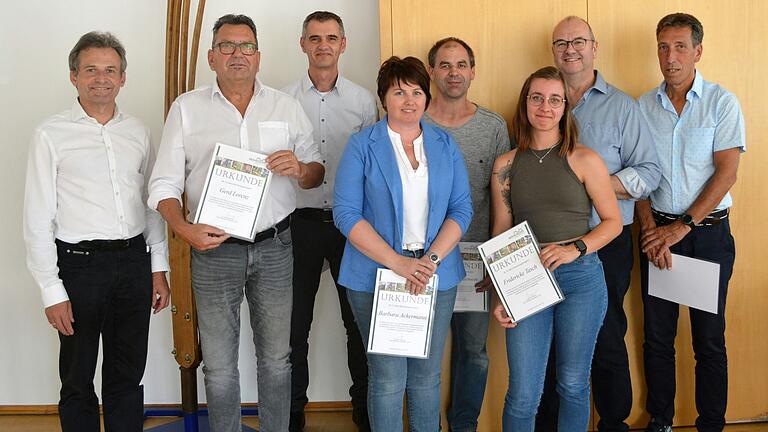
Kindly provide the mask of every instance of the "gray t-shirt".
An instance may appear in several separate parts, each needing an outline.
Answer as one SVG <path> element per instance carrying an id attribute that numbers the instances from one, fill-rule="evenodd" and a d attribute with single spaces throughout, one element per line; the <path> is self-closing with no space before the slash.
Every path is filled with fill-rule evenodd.
<path id="1" fill-rule="evenodd" d="M 490 229 L 490 183 L 494 161 L 498 156 L 511 150 L 511 146 L 506 122 L 501 116 L 482 107 L 478 106 L 477 110 L 473 117 L 463 125 L 456 128 L 443 126 L 437 123 L 425 112 L 423 118 L 426 122 L 437 126 L 447 131 L 456 140 L 464 155 L 469 177 L 474 214 L 471 224 L 461 240 L 475 242 L 483 242 L 489 239 Z"/>

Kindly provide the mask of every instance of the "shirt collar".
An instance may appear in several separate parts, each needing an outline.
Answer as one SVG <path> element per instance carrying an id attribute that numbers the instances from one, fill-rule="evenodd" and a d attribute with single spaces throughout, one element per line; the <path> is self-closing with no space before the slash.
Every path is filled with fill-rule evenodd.
<path id="1" fill-rule="evenodd" d="M 594 72 L 595 76 L 595 81 L 593 85 L 582 95 L 582 100 L 586 101 L 589 97 L 593 91 L 598 91 L 604 94 L 608 93 L 608 85 L 602 75 L 599 71 L 595 70 Z"/>
<path id="2" fill-rule="evenodd" d="M 686 95 L 686 100 L 691 99 L 691 96 L 695 95 L 699 100 L 703 95 L 703 78 L 697 69 L 695 72 L 695 77 L 691 88 Z M 661 95 L 666 95 L 666 81 L 662 81 L 658 88 L 657 87 L 656 97 L 658 101 L 663 100 Z"/>
<path id="3" fill-rule="evenodd" d="M 95 122 L 97 121 L 92 117 L 87 114 L 80 103 L 77 97 L 70 111 L 70 120 L 74 122 L 78 121 L 82 119 L 89 119 Z M 117 120 L 122 120 L 123 114 L 116 103 L 113 116 L 108 123 Z"/>
<path id="4" fill-rule="evenodd" d="M 308 70 L 304 77 L 303 77 L 301 85 L 302 93 L 305 93 L 311 89 L 318 91 L 315 87 L 311 80 L 309 76 Z M 333 88 L 332 87 L 331 91 L 335 90 L 340 96 L 343 91 L 344 81 L 340 73 L 339 73 Z"/>
<path id="5" fill-rule="evenodd" d="M 218 85 L 218 81 L 219 80 L 215 79 L 211 87 L 211 99 L 213 100 L 216 95 L 217 94 L 226 99 Z M 254 90 L 252 98 L 256 97 L 263 91 L 263 86 L 259 79 L 255 77 L 254 84 Z"/>

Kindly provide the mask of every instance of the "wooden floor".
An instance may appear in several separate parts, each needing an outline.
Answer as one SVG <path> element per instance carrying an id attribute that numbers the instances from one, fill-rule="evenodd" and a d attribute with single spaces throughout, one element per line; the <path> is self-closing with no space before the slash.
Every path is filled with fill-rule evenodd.
<path id="1" fill-rule="evenodd" d="M 5 432 L 55 432 L 60 431 L 57 415 L 0 415 L 0 431 Z M 357 432 L 351 418 L 351 412 L 314 412 L 307 414 L 305 432 Z M 751 423 L 753 424 L 730 425 L 725 427 L 725 432 L 768 432 L 768 423 Z M 167 423 L 175 420 L 168 418 L 150 418 L 145 423 L 145 429 Z M 245 417 L 243 423 L 254 428 L 258 427 L 258 419 L 253 417 Z M 675 428 L 674 432 L 695 432 L 695 428 Z"/>

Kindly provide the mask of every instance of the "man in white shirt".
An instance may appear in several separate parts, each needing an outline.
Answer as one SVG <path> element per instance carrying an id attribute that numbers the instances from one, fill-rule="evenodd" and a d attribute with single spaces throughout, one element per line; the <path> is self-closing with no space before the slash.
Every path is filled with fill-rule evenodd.
<path id="1" fill-rule="evenodd" d="M 343 23 L 340 17 L 332 12 L 317 11 L 308 15 L 303 23 L 300 45 L 308 60 L 308 70 L 305 76 L 282 90 L 300 101 L 314 128 L 314 141 L 318 145 L 326 170 L 325 180 L 317 189 L 297 191 L 297 209 L 290 220 L 294 244 L 293 305 L 291 333 L 292 390 L 290 432 L 302 431 L 304 424 L 304 408 L 308 401 L 309 369 L 307 361 L 309 347 L 308 343 L 315 301 L 325 260 L 329 263 L 333 280 L 337 280 L 346 239 L 334 225 L 332 212 L 334 182 L 339 159 L 350 136 L 375 122 L 378 117 L 375 99 L 371 93 L 340 75 L 338 68 L 339 58 L 347 46 Z M 346 288 L 336 284 L 342 319 L 347 333 L 347 357 L 352 383 L 349 391 L 352 399 L 353 419 L 360 431 L 370 431 L 367 412 L 367 362 L 363 343 L 346 297 Z"/>
<path id="2" fill-rule="evenodd" d="M 63 431 L 96 432 L 100 430 L 99 403 L 93 384 L 100 341 L 103 345 L 102 394 L 105 428 L 112 431 L 135 431 L 143 429 L 143 390 L 140 384 L 146 363 L 150 308 L 157 313 L 168 305 L 170 292 L 165 276 L 168 269 L 165 226 L 158 214 L 146 207 L 146 177 L 153 157 L 148 129 L 137 119 L 119 110 L 114 100 L 126 79 L 125 49 L 112 34 L 92 32 L 82 36 L 69 55 L 70 79 L 79 94 L 71 109 L 47 118 L 35 131 L 29 154 L 24 207 L 24 232 L 28 268 L 41 290 L 47 320 L 60 334 L 59 372 L 62 383 L 59 406 L 60 423 Z"/>
<path id="3" fill-rule="evenodd" d="M 217 78 L 213 84 L 180 95 L 172 105 L 167 117 L 157 161 L 150 182 L 149 206 L 159 211 L 177 235 L 192 246 L 191 275 L 197 310 L 211 432 L 240 431 L 240 391 L 238 365 L 240 306 L 245 296 L 248 303 L 257 359 L 260 430 L 285 432 L 288 428 L 290 404 L 290 320 L 292 304 L 292 276 L 293 264 L 289 218 L 296 206 L 296 185 L 303 189 L 317 187 L 323 180 L 324 170 L 321 157 L 313 141 L 311 124 L 297 101 L 281 92 L 265 86 L 256 78 L 260 57 L 254 22 L 245 15 L 225 15 L 217 20 L 213 28 L 213 42 L 207 59 Z M 253 243 L 231 238 L 224 231 L 209 225 L 192 223 L 216 142 L 268 155 L 267 167 L 274 173 L 264 207 L 260 210 L 256 223 L 257 234 Z M 188 215 L 182 212 L 182 192 L 187 194 Z"/>

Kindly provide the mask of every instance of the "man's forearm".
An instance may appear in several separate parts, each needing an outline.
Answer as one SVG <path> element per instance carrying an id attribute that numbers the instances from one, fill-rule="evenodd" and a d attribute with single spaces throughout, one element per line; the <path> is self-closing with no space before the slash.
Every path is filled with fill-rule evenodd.
<path id="1" fill-rule="evenodd" d="M 613 174 L 610 178 L 612 188 L 615 194 L 617 199 L 621 200 L 625 200 L 632 199 L 632 196 L 628 193 L 626 189 L 618 177 Z"/>
<path id="2" fill-rule="evenodd" d="M 180 235 L 179 230 L 183 230 L 183 227 L 189 224 L 184 217 L 181 204 L 177 199 L 173 198 L 162 199 L 158 204 L 157 210 L 166 221 L 173 231 Z"/>
<path id="3" fill-rule="evenodd" d="M 304 170 L 304 174 L 298 181 L 298 185 L 303 189 L 311 189 L 320 185 L 323 180 L 325 173 L 325 169 L 323 165 L 316 162 L 312 162 L 305 164 L 300 162 L 303 166 Z"/>

